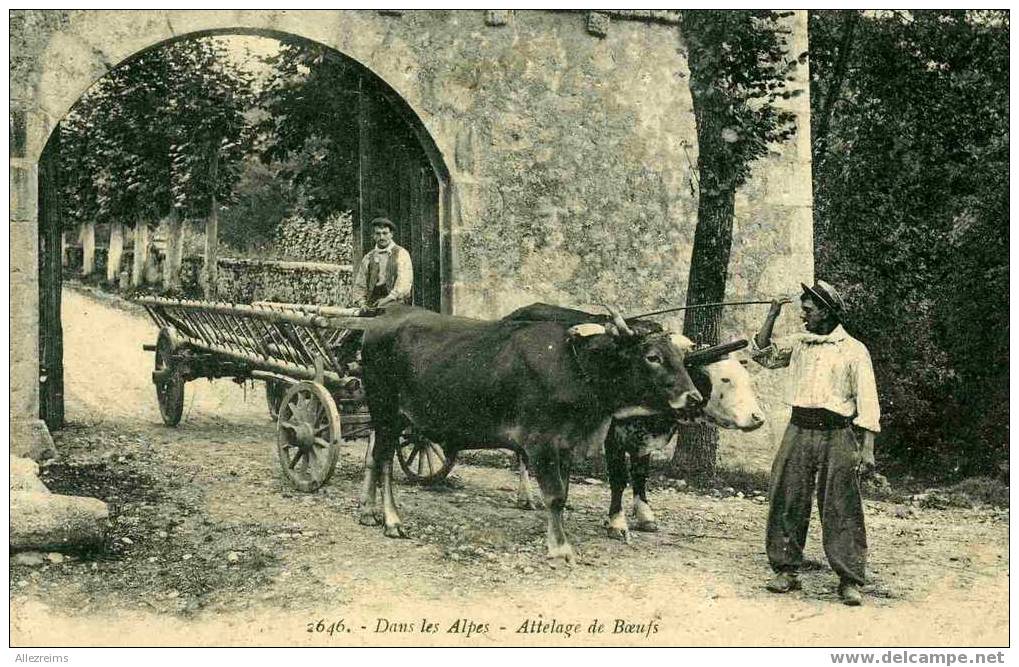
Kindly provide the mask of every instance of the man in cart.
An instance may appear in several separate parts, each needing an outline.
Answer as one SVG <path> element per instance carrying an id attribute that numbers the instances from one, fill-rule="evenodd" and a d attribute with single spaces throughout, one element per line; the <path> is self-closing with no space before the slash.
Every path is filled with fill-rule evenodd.
<path id="1" fill-rule="evenodd" d="M 797 573 L 801 565 L 816 481 L 824 551 L 831 566 L 840 579 L 838 593 L 845 604 L 853 606 L 862 604 L 860 588 L 864 583 L 867 545 L 859 478 L 874 473 L 874 435 L 880 430 L 878 397 L 870 355 L 866 347 L 843 329 L 844 302 L 833 286 L 819 279 L 812 287 L 802 285 L 801 318 L 808 333 L 772 341 L 773 325 L 788 298 L 775 299 L 751 349 L 754 360 L 768 368 L 790 367 L 789 403 L 792 407 L 790 421 L 773 464 L 771 474 L 766 544 L 767 557 L 777 576 L 766 586 L 771 592 L 784 593 L 801 588 Z M 862 445 L 853 432 L 854 425 L 862 431 Z"/>
<path id="2" fill-rule="evenodd" d="M 355 298 L 362 304 L 370 308 L 382 308 L 393 303 L 411 303 L 413 276 L 413 265 L 408 251 L 394 242 L 394 234 L 397 226 L 386 217 L 377 217 L 371 221 L 375 246 L 364 255 L 354 276 L 353 286 Z"/>

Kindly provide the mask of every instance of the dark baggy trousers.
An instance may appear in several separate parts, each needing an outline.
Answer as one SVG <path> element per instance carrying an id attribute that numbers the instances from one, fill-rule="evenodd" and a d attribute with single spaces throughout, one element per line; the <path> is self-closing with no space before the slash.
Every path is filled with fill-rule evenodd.
<path id="1" fill-rule="evenodd" d="M 845 583 L 864 584 L 867 546 L 859 479 L 855 469 L 858 461 L 858 446 L 851 428 L 847 426 L 828 430 L 802 427 L 789 423 L 771 471 L 766 549 L 770 564 L 775 572 L 796 572 L 801 566 L 812 506 L 812 498 L 816 482 L 824 551 L 832 568 Z"/>

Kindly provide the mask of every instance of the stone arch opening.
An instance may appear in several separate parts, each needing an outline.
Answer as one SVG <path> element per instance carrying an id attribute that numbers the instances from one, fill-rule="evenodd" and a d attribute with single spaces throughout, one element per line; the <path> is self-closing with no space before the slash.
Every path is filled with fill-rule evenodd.
<path id="1" fill-rule="evenodd" d="M 386 215 L 398 223 L 397 242 L 409 249 L 415 268 L 414 303 L 441 312 L 451 311 L 451 269 L 448 257 L 450 173 L 431 134 L 410 104 L 369 66 L 327 44 L 290 32 L 266 29 L 222 27 L 185 33 L 151 44 L 117 63 L 110 71 L 150 51 L 178 41 L 211 36 L 251 35 L 295 43 L 315 45 L 348 64 L 356 73 L 356 87 L 349 91 L 355 102 L 350 111 L 357 131 L 353 218 L 353 259 L 355 263 L 372 244 L 369 222 L 376 215 Z M 61 320 L 61 227 L 58 182 L 59 149 L 58 124 L 51 131 L 38 161 L 39 319 L 40 415 L 52 430 L 63 424 L 63 334 Z"/>

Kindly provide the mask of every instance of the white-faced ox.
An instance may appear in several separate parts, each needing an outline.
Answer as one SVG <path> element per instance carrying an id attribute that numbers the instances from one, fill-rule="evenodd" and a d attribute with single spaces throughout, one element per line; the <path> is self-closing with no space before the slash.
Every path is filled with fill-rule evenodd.
<path id="1" fill-rule="evenodd" d="M 627 458 L 629 458 L 634 497 L 633 506 L 637 521 L 635 528 L 644 531 L 657 531 L 657 524 L 647 498 L 646 483 L 650 466 L 650 452 L 665 446 L 683 424 L 709 424 L 720 428 L 752 431 L 763 425 L 765 419 L 748 373 L 741 363 L 728 355 L 747 345 L 747 341 L 741 340 L 695 350 L 692 340 L 678 334 L 670 334 L 673 343 L 684 352 L 685 364 L 701 395 L 707 397 L 706 402 L 691 409 L 651 415 L 641 415 L 617 413 L 609 429 L 605 442 L 605 456 L 612 493 L 610 503 L 608 531 L 611 537 L 629 539 L 628 525 L 622 509 L 622 496 L 627 484 Z M 506 318 L 533 321 L 551 320 L 573 325 L 585 323 L 607 323 L 609 317 L 547 304 L 533 304 L 509 314 Z M 517 461 L 519 472 L 518 502 L 522 507 L 533 508 L 527 477 L 526 461 L 521 457 Z M 668 335 L 658 323 L 638 319 L 627 322 L 633 330 L 647 334 L 658 333 Z"/>
<path id="2" fill-rule="evenodd" d="M 374 319 L 364 338 L 362 353 L 365 387 L 376 434 L 371 463 L 366 472 L 360 522 L 367 524 L 383 523 L 386 536 L 405 536 L 393 495 L 392 461 L 398 438 L 408 423 L 424 437 L 464 450 L 484 442 L 526 453 L 533 466 L 547 509 L 547 545 L 551 556 L 572 559 L 573 551 L 564 528 L 562 515 L 567 497 L 572 456 L 602 446 L 614 414 L 670 412 L 691 408 L 703 401 L 685 367 L 684 353 L 668 335 L 635 333 L 616 313 L 609 324 L 574 327 L 562 322 L 505 319 L 491 322 L 441 315 L 414 307 L 394 305 Z M 381 488 L 382 508 L 376 511 L 376 489 Z"/>
<path id="3" fill-rule="evenodd" d="M 703 423 L 726 429 L 753 431 L 765 423 L 764 412 L 760 406 L 748 372 L 739 361 L 728 356 L 730 352 L 745 346 L 747 341 L 742 340 L 686 354 L 688 369 L 700 392 L 708 398 L 701 408 L 693 413 L 679 416 L 661 415 L 614 420 L 605 441 L 605 455 L 611 489 L 608 530 L 611 537 L 629 541 L 629 527 L 622 505 L 622 497 L 628 481 L 627 461 L 629 457 L 629 476 L 633 489 L 633 510 L 636 521 L 634 528 L 643 531 L 657 531 L 657 523 L 648 500 L 646 486 L 650 465 L 651 451 L 663 448 L 683 424 Z"/>

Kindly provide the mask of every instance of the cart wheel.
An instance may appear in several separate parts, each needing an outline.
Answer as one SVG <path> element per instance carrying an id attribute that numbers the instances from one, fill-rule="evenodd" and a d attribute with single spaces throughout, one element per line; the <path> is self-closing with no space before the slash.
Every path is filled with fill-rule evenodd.
<path id="1" fill-rule="evenodd" d="M 445 479 L 455 465 L 456 451 L 448 452 L 440 445 L 408 429 L 400 437 L 400 445 L 397 449 L 397 457 L 402 469 L 409 480 L 416 483 L 431 484 Z"/>
<path id="2" fill-rule="evenodd" d="M 286 383 L 276 380 L 265 380 L 265 389 L 267 405 L 270 418 L 275 421 L 278 418 L 280 406 L 284 395 L 288 387 Z"/>
<path id="3" fill-rule="evenodd" d="M 173 360 L 173 354 L 178 347 L 173 334 L 168 328 L 162 328 L 158 336 L 155 354 L 155 370 L 153 377 L 159 406 L 162 418 L 165 424 L 172 427 L 178 425 L 182 415 L 184 400 L 184 388 L 185 382 L 179 370 Z"/>
<path id="4" fill-rule="evenodd" d="M 282 396 L 279 409 L 277 439 L 277 453 L 284 478 L 296 490 L 307 492 L 315 491 L 328 481 L 334 471 L 339 453 L 340 418 L 335 402 L 324 386 L 310 381 L 301 381 L 289 387 Z"/>

